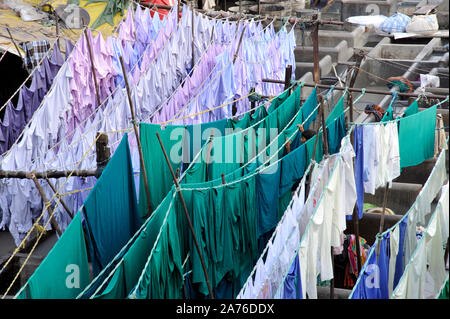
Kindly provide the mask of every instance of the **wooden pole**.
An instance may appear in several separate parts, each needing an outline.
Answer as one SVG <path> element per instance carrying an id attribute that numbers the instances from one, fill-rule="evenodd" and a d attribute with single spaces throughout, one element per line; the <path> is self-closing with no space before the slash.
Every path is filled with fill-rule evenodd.
<path id="1" fill-rule="evenodd" d="M 286 90 L 290 87 L 292 74 L 292 65 L 288 65 L 286 68 L 285 73 L 284 90 Z"/>
<path id="2" fill-rule="evenodd" d="M 387 201 L 387 196 L 389 185 L 389 183 L 386 183 L 384 194 L 383 204 L 382 213 L 380 221 L 379 234 L 382 234 L 384 229 L 384 222 L 385 212 Z M 381 240 L 379 240 L 377 244 L 376 250 L 377 262 L 378 264 L 378 260 L 380 249 Z"/>
<path id="3" fill-rule="evenodd" d="M 55 23 L 56 30 L 57 44 L 59 50 L 61 51 L 59 36 L 59 17 L 56 13 L 56 11 L 54 11 Z"/>
<path id="4" fill-rule="evenodd" d="M 261 2 L 262 1 L 258 0 L 258 15 L 262 14 L 261 13 Z"/>
<path id="5" fill-rule="evenodd" d="M 325 122 L 324 105 L 323 96 L 319 94 L 318 96 L 321 106 L 321 112 L 322 124 L 324 151 L 324 155 L 329 155 L 328 150 L 328 145 L 327 132 Z"/>
<path id="6" fill-rule="evenodd" d="M 225 177 L 224 173 L 221 174 L 222 180 L 222 184 L 226 184 Z"/>
<path id="7" fill-rule="evenodd" d="M 318 16 L 316 13 L 313 17 L 314 22 L 313 25 L 312 37 L 313 47 L 313 56 L 314 68 L 313 75 L 314 83 L 318 84 L 320 81 L 319 59 L 319 34 L 318 36 L 319 26 Z"/>
<path id="8" fill-rule="evenodd" d="M 131 97 L 131 93 L 130 90 L 123 60 L 122 56 L 120 56 L 120 61 L 127 91 L 129 103 L 132 119 L 133 126 L 137 142 L 138 150 L 139 150 L 140 164 L 143 175 L 145 189 L 147 200 L 147 205 L 148 213 L 147 218 L 151 217 L 151 208 L 150 195 L 148 183 L 146 170 L 143 156 L 141 143 L 135 117 L 134 109 Z"/>
<path id="9" fill-rule="evenodd" d="M 52 182 L 46 177 L 45 179 L 47 183 L 60 201 L 62 205 L 70 217 L 72 220 L 73 218 L 73 214 L 68 207 L 64 201 L 61 197 L 61 196 L 56 189 Z"/>
<path id="10" fill-rule="evenodd" d="M 356 62 L 355 66 L 353 70 L 351 79 L 347 86 L 349 87 L 353 87 L 355 83 L 357 76 L 358 75 L 361 63 L 364 56 L 363 52 L 360 50 L 356 58 Z"/>
<path id="11" fill-rule="evenodd" d="M 98 176 L 96 171 L 83 170 L 67 171 L 62 171 L 50 170 L 43 172 L 33 172 L 34 176 L 39 179 L 45 179 L 46 177 L 51 178 L 60 178 L 72 176 L 78 176 L 82 177 L 93 176 Z M 8 171 L 0 170 L 0 179 L 5 178 L 29 179 L 30 179 L 30 172 L 20 171 Z"/>
<path id="12" fill-rule="evenodd" d="M 211 153 L 212 147 L 212 143 L 214 136 L 214 131 L 213 129 L 210 138 L 210 144 L 208 145 L 208 149 L 206 163 L 206 177 L 208 180 L 208 168 L 210 160 Z"/>
<path id="13" fill-rule="evenodd" d="M 195 12 L 192 8 L 192 68 L 194 68 L 195 62 L 195 55 L 194 48 L 195 50 L 194 37 L 194 33 L 195 27 L 194 29 L 195 17 Z"/>
<path id="14" fill-rule="evenodd" d="M 191 231 L 196 248 L 200 258 L 204 274 L 207 284 L 211 299 L 214 299 L 213 291 L 212 291 L 210 283 L 205 264 L 203 256 L 200 250 L 197 238 L 190 219 L 188 210 L 181 191 L 180 192 L 180 187 L 174 173 L 165 149 L 158 132 L 156 134 L 165 157 L 166 161 L 171 173 L 176 189 L 181 201 L 189 227 Z"/>
<path id="15" fill-rule="evenodd" d="M 239 51 L 243 37 L 246 27 L 246 24 L 243 28 L 242 32 L 241 33 L 239 41 L 236 52 L 233 59 L 233 64 L 235 63 L 236 59 L 238 56 Z"/>
<path id="16" fill-rule="evenodd" d="M 17 52 L 19 56 L 22 60 L 24 64 L 24 66 L 28 73 L 30 73 L 30 71 L 25 63 L 24 58 L 21 53 L 18 46 L 15 41 L 8 27 L 6 27 L 6 29 L 9 35 L 10 39 L 15 47 Z"/>
<path id="17" fill-rule="evenodd" d="M 30 174 L 29 178 L 32 179 L 42 198 L 44 203 L 44 208 L 47 204 L 50 215 L 50 222 L 53 228 L 57 232 L 60 237 L 62 233 L 55 219 L 54 214 L 49 202 L 48 201 L 44 191 L 42 187 L 34 174 Z"/>
<path id="18" fill-rule="evenodd" d="M 95 90 L 96 90 L 97 105 L 98 107 L 101 103 L 100 100 L 100 96 L 98 83 L 96 74 L 95 69 L 91 46 L 87 32 L 87 30 L 86 28 L 84 32 L 87 43 L 88 50 L 89 54 L 91 67 L 94 81 Z"/>
<path id="19" fill-rule="evenodd" d="M 369 89 L 365 89 L 364 92 L 369 94 L 386 95 L 392 95 L 392 91 L 385 91 Z M 359 88 L 335 86 L 333 90 L 338 90 L 342 91 L 347 89 L 350 92 L 359 92 L 359 93 L 363 92 L 363 89 Z M 303 86 L 308 87 L 315 87 L 328 89 L 332 87 L 331 85 L 322 84 L 308 83 L 303 83 Z M 416 98 L 423 95 L 415 93 L 407 93 L 397 92 L 398 96 L 412 97 Z M 426 98 L 439 99 L 446 99 L 447 97 L 446 95 L 426 94 Z M 263 82 L 271 83 L 284 84 L 285 82 L 281 80 L 269 79 L 262 79 Z"/>

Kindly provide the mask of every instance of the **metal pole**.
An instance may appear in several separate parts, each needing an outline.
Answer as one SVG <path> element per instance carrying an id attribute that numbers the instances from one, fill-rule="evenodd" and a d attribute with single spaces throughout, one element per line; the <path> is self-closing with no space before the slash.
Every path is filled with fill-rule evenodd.
<path id="1" fill-rule="evenodd" d="M 214 299 L 213 293 L 211 287 L 203 256 L 200 250 L 197 238 L 194 231 L 186 204 L 183 197 L 179 184 L 176 178 L 171 165 L 165 149 L 158 132 L 156 134 L 165 157 L 168 166 L 172 175 L 174 183 L 185 213 L 188 223 L 189 227 L 191 231 L 196 248 L 200 258 L 203 270 L 207 284 L 211 299 Z"/>
<path id="2" fill-rule="evenodd" d="M 90 59 L 91 66 L 94 82 L 95 87 L 96 91 L 97 102 L 97 106 L 99 106 L 101 104 L 100 100 L 100 96 L 97 78 L 93 59 L 92 50 L 87 32 L 87 30 L 86 28 L 84 32 L 87 43 L 88 50 Z"/>
<path id="3" fill-rule="evenodd" d="M 34 174 L 32 173 L 29 178 L 32 179 L 42 198 L 44 202 L 44 208 L 47 204 L 50 215 L 50 222 L 53 228 L 54 228 L 60 237 L 62 233 L 56 221 L 54 216 L 53 209 L 51 208 L 44 191 L 42 187 Z"/>
<path id="4" fill-rule="evenodd" d="M 138 130 L 136 123 L 133 105 L 131 97 L 131 93 L 129 88 L 127 76 L 122 56 L 119 57 L 121 65 L 127 91 L 132 120 L 134 131 L 136 136 L 137 144 L 139 152 L 140 160 L 140 164 L 143 175 L 145 190 L 146 192 L 148 213 L 147 218 L 151 216 L 151 208 L 150 195 L 148 183 L 146 170 L 143 156 L 141 143 Z"/>

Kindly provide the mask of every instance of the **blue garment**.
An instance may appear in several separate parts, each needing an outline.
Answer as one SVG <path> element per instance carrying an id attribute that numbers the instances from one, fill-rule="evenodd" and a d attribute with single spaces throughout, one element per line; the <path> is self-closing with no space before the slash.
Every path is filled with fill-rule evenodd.
<path id="1" fill-rule="evenodd" d="M 356 126 L 354 132 L 354 143 L 356 156 L 355 157 L 355 179 L 357 198 L 356 205 L 357 209 L 358 219 L 361 219 L 363 215 L 364 190 L 363 174 L 364 168 L 364 163 L 363 140 L 363 126 Z M 353 215 L 346 215 L 347 220 L 351 220 Z"/>
<path id="2" fill-rule="evenodd" d="M 280 180 L 280 165 L 271 166 L 275 171 L 268 169 L 266 174 L 263 173 L 256 175 L 256 200 L 258 216 L 257 231 L 257 237 L 258 237 L 271 230 L 278 224 L 278 204 Z"/>
<path id="3" fill-rule="evenodd" d="M 302 299 L 302 287 L 300 267 L 298 255 L 296 255 L 294 260 L 288 273 L 285 279 L 283 287 L 283 299 Z"/>
<path id="4" fill-rule="evenodd" d="M 341 115 L 337 117 L 334 121 L 327 125 L 327 130 L 328 150 L 329 154 L 333 154 L 338 153 L 341 145 L 341 140 L 345 137 L 346 133 L 345 118 L 345 114 L 341 112 Z"/>
<path id="5" fill-rule="evenodd" d="M 94 276 L 95 276 L 110 262 L 119 251 L 129 240 L 141 225 L 138 210 L 130 152 L 128 142 L 128 135 L 125 134 L 121 142 L 83 205 L 82 211 L 85 218 Z"/>
<path id="6" fill-rule="evenodd" d="M 279 195 L 280 197 L 286 193 L 290 189 L 291 189 L 295 182 L 303 177 L 306 167 L 306 147 L 304 143 L 301 146 L 288 154 L 282 158 L 281 163 L 281 172 L 279 188 Z"/>
<path id="7" fill-rule="evenodd" d="M 301 108 L 302 116 L 303 114 L 303 119 L 306 119 L 312 112 L 317 105 L 317 92 L 316 94 L 317 89 L 315 87 L 312 92 Z M 318 109 L 316 109 L 313 113 L 313 115 L 305 122 L 303 126 L 305 130 L 309 129 L 311 122 L 315 121 L 317 116 Z"/>
<path id="8" fill-rule="evenodd" d="M 404 245 L 406 232 L 406 228 L 408 219 L 408 215 L 406 215 L 401 221 L 398 227 L 399 227 L 399 248 L 396 260 L 394 279 L 393 286 L 393 290 L 396 287 L 404 271 L 403 267 L 404 263 Z"/>
<path id="9" fill-rule="evenodd" d="M 365 265 L 359 276 L 357 285 L 354 288 L 351 298 L 354 299 L 389 299 L 388 281 L 389 277 L 389 261 L 388 250 L 389 232 L 381 239 L 379 259 L 377 264 L 376 248 L 377 246 L 375 243 L 372 247 Z"/>

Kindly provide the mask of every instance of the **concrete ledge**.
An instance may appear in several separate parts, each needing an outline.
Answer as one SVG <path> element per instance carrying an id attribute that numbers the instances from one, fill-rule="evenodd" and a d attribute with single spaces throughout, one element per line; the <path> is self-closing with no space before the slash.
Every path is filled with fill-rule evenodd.
<path id="1" fill-rule="evenodd" d="M 351 290 L 347 289 L 334 288 L 334 299 L 348 299 L 351 293 Z M 330 299 L 330 288 L 328 287 L 317 287 L 317 295 L 318 299 Z"/>
<path id="2" fill-rule="evenodd" d="M 399 183 L 393 182 L 392 187 L 388 190 L 387 201 L 386 207 L 394 211 L 398 215 L 404 215 L 409 209 L 415 201 L 417 196 L 422 188 L 422 184 L 403 183 Z M 382 207 L 383 203 L 384 193 L 384 187 L 380 187 L 380 188 L 376 190 L 375 195 L 364 193 L 364 202 L 373 204 Z"/>
<path id="3" fill-rule="evenodd" d="M 364 238 L 371 247 L 375 241 L 377 233 L 378 233 L 381 219 L 381 214 L 375 213 L 364 213 L 362 218 L 359 221 L 359 231 L 360 237 Z M 384 231 L 396 224 L 403 216 L 401 215 L 385 215 L 383 232 Z M 344 234 L 354 234 L 353 221 L 347 221 L 347 228 Z"/>

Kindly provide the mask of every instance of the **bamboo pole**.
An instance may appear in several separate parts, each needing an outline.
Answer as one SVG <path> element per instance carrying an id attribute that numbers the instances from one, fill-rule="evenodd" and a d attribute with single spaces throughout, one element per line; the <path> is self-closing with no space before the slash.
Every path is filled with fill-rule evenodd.
<path id="1" fill-rule="evenodd" d="M 95 89 L 96 91 L 97 105 L 98 107 L 101 103 L 100 98 L 99 88 L 96 74 L 95 69 L 93 58 L 91 45 L 89 39 L 87 32 L 87 29 L 85 29 L 84 33 L 87 43 L 88 50 L 90 59 L 91 68 L 93 76 Z"/>
<path id="2" fill-rule="evenodd" d="M 176 187 L 176 190 L 180 198 L 190 230 L 193 237 L 194 243 L 200 258 L 204 274 L 207 284 L 211 299 L 214 299 L 213 291 L 212 290 L 207 272 L 203 256 L 200 250 L 198 241 L 194 231 L 193 227 L 186 204 L 183 197 L 179 184 L 176 178 L 171 165 L 165 149 L 158 132 L 156 134 L 168 166 L 170 170 L 174 183 Z"/>
<path id="3" fill-rule="evenodd" d="M 377 234 L 381 235 L 383 233 L 384 227 L 385 212 L 386 208 L 387 200 L 387 195 L 389 187 L 389 183 L 386 183 L 385 189 L 384 192 L 383 204 L 382 213 L 380 221 L 379 233 Z M 378 240 L 376 251 L 377 262 L 378 264 L 378 260 L 380 249 L 381 240 Z"/>
<path id="4" fill-rule="evenodd" d="M 47 204 L 50 215 L 50 222 L 52 226 L 58 234 L 60 237 L 62 233 L 55 219 L 53 210 L 50 205 L 43 189 L 36 177 L 33 173 L 29 175 L 31 180 L 32 179 L 42 198 L 44 203 L 44 208 Z"/>
<path id="5" fill-rule="evenodd" d="M 58 193 L 58 192 L 53 184 L 49 179 L 48 177 L 45 177 L 45 179 L 47 183 L 55 194 L 56 194 L 56 196 L 59 200 L 61 203 L 63 207 L 66 211 L 72 220 L 73 218 L 73 214 L 68 207 L 64 201 Z"/>
<path id="6" fill-rule="evenodd" d="M 16 43 L 8 27 L 6 27 L 6 29 L 9 35 L 10 39 L 15 47 L 17 52 L 19 56 L 22 60 L 24 64 L 24 66 L 28 73 L 30 73 L 30 71 L 25 63 L 24 57 L 22 55 L 17 44 Z"/>
<path id="7" fill-rule="evenodd" d="M 135 117 L 134 109 L 131 97 L 131 93 L 130 90 L 123 60 L 122 56 L 120 56 L 120 61 L 127 91 L 129 103 L 132 119 L 133 126 L 137 142 L 139 153 L 141 169 L 143 176 L 145 189 L 147 200 L 147 207 L 148 213 L 147 218 L 151 216 L 151 208 L 150 195 L 145 165 L 140 138 L 136 122 Z"/>

